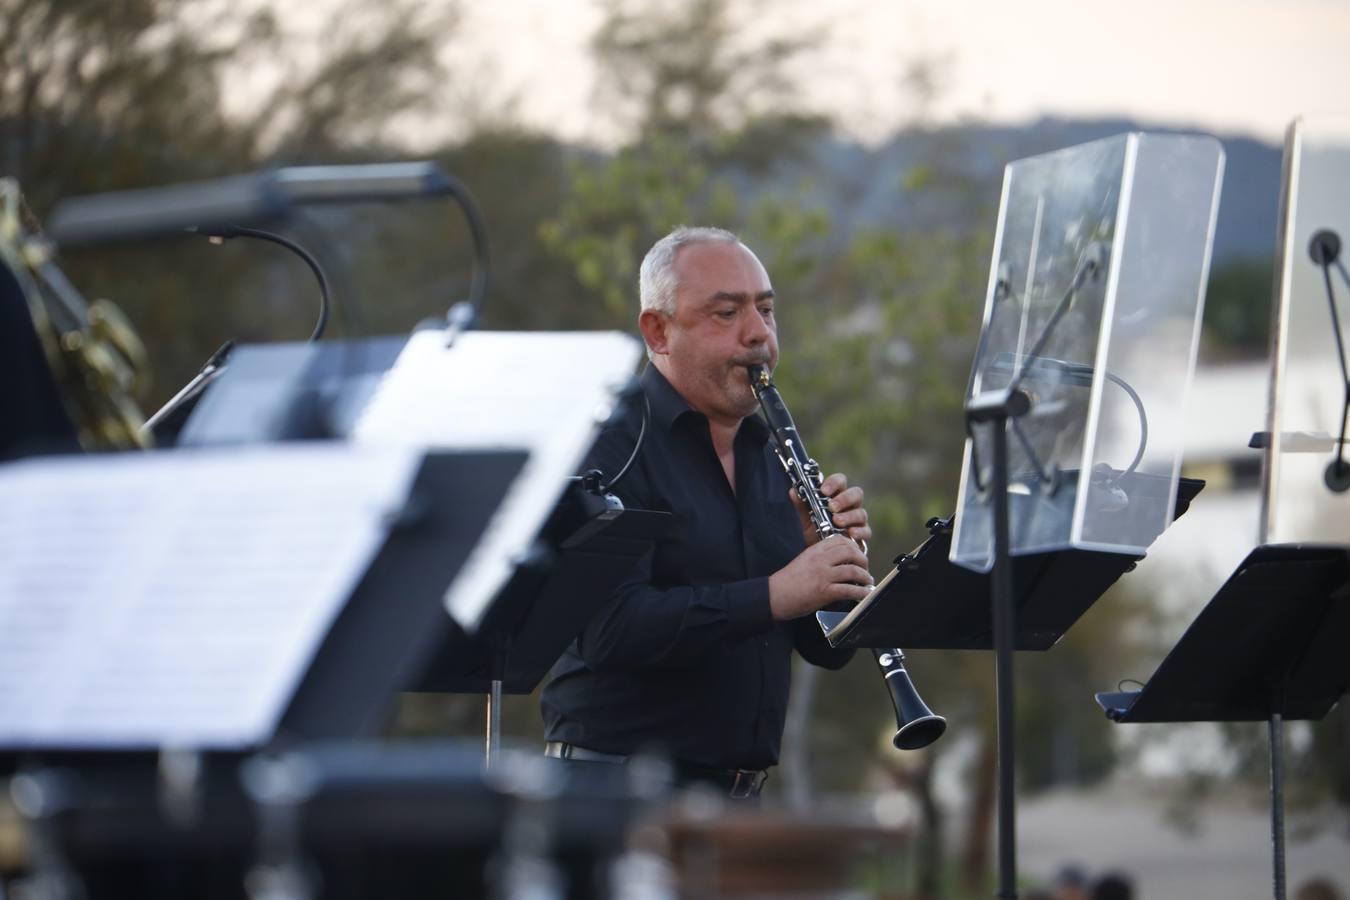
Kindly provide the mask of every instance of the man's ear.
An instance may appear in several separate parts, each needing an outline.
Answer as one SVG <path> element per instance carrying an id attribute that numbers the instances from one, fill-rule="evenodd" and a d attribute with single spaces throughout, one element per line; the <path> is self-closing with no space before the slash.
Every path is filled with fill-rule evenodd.
<path id="1" fill-rule="evenodd" d="M 646 309 L 641 312 L 639 318 L 639 328 L 646 344 L 653 354 L 662 355 L 668 353 L 668 337 L 669 317 L 664 313 L 654 309 Z"/>

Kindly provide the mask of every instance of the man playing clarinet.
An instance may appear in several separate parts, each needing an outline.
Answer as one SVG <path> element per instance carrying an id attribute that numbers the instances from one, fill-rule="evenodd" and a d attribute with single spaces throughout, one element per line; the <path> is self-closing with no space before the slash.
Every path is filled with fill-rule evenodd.
<path id="1" fill-rule="evenodd" d="M 774 368 L 778 354 L 774 292 L 767 273 L 755 255 L 731 233 L 720 229 L 682 227 L 656 242 L 641 264 L 639 325 L 651 361 L 640 378 L 650 416 L 640 453 L 615 491 L 626 506 L 671 512 L 671 527 L 630 580 L 622 584 L 560 660 L 542 696 L 548 755 L 580 762 L 620 764 L 635 753 L 658 752 L 672 759 L 679 783 L 707 783 L 735 798 L 757 797 L 768 769 L 777 763 L 785 719 L 793 650 L 815 665 L 837 670 L 852 654 L 828 646 L 812 614 L 825 606 L 862 600 L 873 582 L 858 542 L 871 538 L 862 490 L 841 474 L 830 475 L 820 486 L 839 534 L 821 540 L 775 457 L 746 370 L 754 364 Z M 642 427 L 641 401 L 600 437 L 589 464 L 612 476 L 628 461 Z"/>

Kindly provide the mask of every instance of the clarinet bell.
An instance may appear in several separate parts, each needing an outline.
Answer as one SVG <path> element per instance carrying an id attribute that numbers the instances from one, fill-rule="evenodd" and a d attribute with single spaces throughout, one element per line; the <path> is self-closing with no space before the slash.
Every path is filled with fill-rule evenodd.
<path id="1" fill-rule="evenodd" d="M 945 732 L 947 725 L 945 718 L 934 714 L 925 703 L 915 688 L 907 671 L 902 666 L 887 673 L 886 682 L 890 691 L 899 727 L 893 738 L 893 745 L 899 750 L 911 750 L 923 748 L 934 742 Z"/>

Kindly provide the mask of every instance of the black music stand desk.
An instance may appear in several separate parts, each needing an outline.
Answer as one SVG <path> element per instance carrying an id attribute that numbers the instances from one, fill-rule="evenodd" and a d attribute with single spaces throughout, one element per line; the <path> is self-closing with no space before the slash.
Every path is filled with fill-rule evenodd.
<path id="1" fill-rule="evenodd" d="M 816 614 L 832 646 L 859 648 L 903 646 L 907 649 L 992 650 L 991 574 L 968 570 L 949 561 L 953 520 L 937 518 L 929 521 L 930 536 L 916 550 L 895 559 L 895 567 L 869 597 L 848 613 L 822 612 Z M 1143 557 L 1119 553 L 1072 548 L 1011 557 L 1016 604 L 1014 649 L 1040 652 L 1053 646 L 1093 603 Z M 1183 478 L 1178 481 L 1175 517 L 1181 516 L 1204 485 L 1202 480 Z"/>
<path id="2" fill-rule="evenodd" d="M 1350 546 L 1294 544 L 1261 546 L 1254 549 L 1210 601 L 1141 690 L 1097 693 L 1096 700 L 1114 722 L 1268 722 L 1270 731 L 1272 830 L 1276 898 L 1284 897 L 1282 721 L 1288 720 L 1319 720 L 1327 714 L 1350 685 L 1350 658 L 1345 649 L 1350 640 Z"/>

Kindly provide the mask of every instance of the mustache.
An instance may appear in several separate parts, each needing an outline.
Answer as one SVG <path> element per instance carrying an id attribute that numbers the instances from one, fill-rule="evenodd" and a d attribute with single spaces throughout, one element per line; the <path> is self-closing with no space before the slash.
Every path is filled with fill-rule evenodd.
<path id="1" fill-rule="evenodd" d="M 748 367 L 754 365 L 759 365 L 767 367 L 771 367 L 771 360 L 770 356 L 767 352 L 765 353 L 733 358 L 731 362 L 732 367 Z"/>

